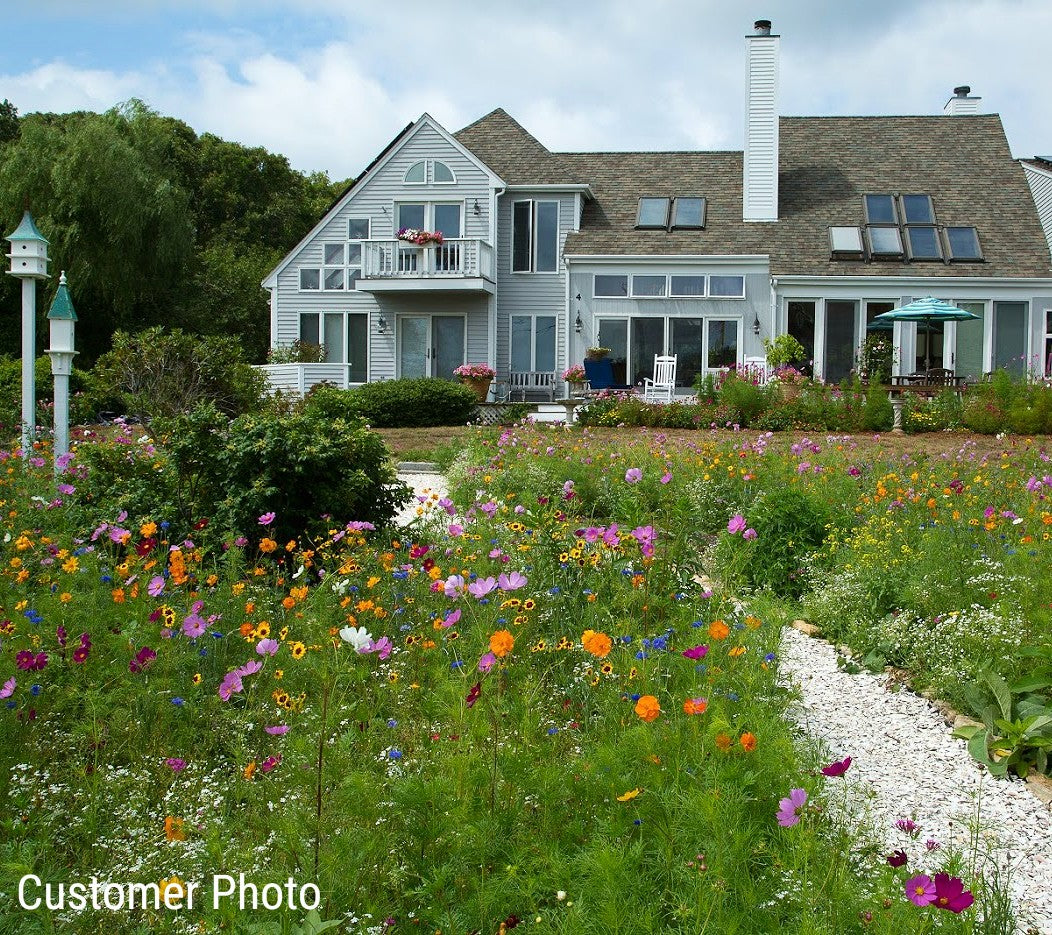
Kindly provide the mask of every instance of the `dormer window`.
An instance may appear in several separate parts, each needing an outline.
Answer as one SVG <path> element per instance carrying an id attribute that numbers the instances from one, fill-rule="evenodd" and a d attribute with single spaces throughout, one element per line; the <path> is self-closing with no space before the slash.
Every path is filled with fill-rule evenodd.
<path id="1" fill-rule="evenodd" d="M 983 258 L 981 247 L 978 240 L 976 227 L 953 226 L 955 227 L 946 227 L 945 231 L 948 250 L 948 259 L 952 262 L 981 262 Z"/>
<path id="2" fill-rule="evenodd" d="M 706 200 L 701 197 L 682 197 L 678 196 L 673 200 L 672 219 L 672 229 L 703 229 L 705 224 Z"/>
<path id="3" fill-rule="evenodd" d="M 643 197 L 639 199 L 636 227 L 640 229 L 668 229 L 671 198 L 666 197 Z"/>

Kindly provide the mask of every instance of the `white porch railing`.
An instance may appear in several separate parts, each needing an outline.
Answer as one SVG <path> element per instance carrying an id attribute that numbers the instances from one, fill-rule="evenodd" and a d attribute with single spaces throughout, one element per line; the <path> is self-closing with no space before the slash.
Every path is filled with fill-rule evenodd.
<path id="1" fill-rule="evenodd" d="M 288 364 L 268 364 L 258 366 L 267 375 L 268 385 L 271 392 L 281 391 L 302 396 L 313 386 L 322 382 L 327 382 L 344 389 L 356 384 L 351 384 L 348 379 L 348 365 L 341 363 L 290 363 Z"/>
<path id="2" fill-rule="evenodd" d="M 399 240 L 374 240 L 362 242 L 362 279 L 394 278 L 400 279 L 453 278 L 480 277 L 494 281 L 494 252 L 491 245 L 479 239 L 449 238 L 440 245 L 419 246 Z"/>

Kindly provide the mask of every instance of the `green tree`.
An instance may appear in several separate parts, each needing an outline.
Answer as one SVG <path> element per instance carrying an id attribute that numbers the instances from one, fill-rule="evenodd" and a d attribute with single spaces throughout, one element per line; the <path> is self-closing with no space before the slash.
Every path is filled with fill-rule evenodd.
<path id="1" fill-rule="evenodd" d="M 19 134 L 19 121 L 17 108 L 8 100 L 4 99 L 0 104 L 0 144 L 9 142 L 18 138 Z"/>

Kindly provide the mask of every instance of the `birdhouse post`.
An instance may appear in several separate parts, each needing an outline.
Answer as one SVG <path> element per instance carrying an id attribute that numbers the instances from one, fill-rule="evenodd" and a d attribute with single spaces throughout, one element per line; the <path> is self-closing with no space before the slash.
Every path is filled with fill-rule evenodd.
<path id="1" fill-rule="evenodd" d="M 77 318 L 67 287 L 65 274 L 63 270 L 56 294 L 48 314 L 50 330 L 50 346 L 48 350 L 54 382 L 54 445 L 55 473 L 60 474 L 62 458 L 69 453 L 69 387 L 73 358 L 76 353 L 74 346 L 74 335 Z"/>
<path id="2" fill-rule="evenodd" d="M 36 280 L 48 278 L 47 268 L 48 258 L 47 250 L 48 242 L 36 227 L 30 213 L 27 209 L 18 228 L 6 238 L 10 243 L 11 252 L 7 255 L 10 261 L 8 273 L 22 280 L 22 449 L 24 457 L 29 457 L 35 439 L 36 417 L 35 408 Z"/>

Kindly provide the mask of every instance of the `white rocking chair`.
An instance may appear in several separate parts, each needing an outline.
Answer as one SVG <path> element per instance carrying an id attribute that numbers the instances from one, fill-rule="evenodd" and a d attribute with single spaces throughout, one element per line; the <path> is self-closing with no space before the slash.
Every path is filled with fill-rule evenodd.
<path id="1" fill-rule="evenodd" d="M 671 403 L 675 397 L 675 389 L 676 371 L 678 355 L 655 355 L 654 359 L 653 378 L 644 378 L 644 387 L 643 396 L 644 402 L 665 403 Z"/>

